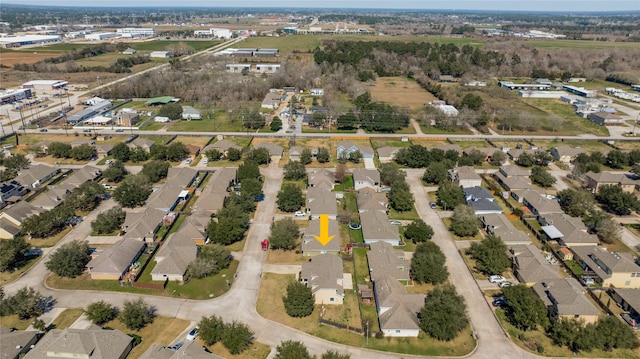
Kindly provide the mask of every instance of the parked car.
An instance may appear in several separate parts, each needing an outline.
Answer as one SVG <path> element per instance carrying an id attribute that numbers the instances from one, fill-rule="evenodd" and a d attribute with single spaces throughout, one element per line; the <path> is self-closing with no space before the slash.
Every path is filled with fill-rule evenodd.
<path id="1" fill-rule="evenodd" d="M 203 165 L 207 165 L 209 161 L 206 157 L 205 159 L 203 159 L 202 163 Z"/>
<path id="2" fill-rule="evenodd" d="M 189 164 L 193 161 L 192 160 L 191 158 L 187 158 L 184 162 L 186 163 L 184 164 Z"/>
<path id="3" fill-rule="evenodd" d="M 116 129 L 115 132 L 124 132 L 124 129 L 118 128 L 120 129 Z"/>
<path id="4" fill-rule="evenodd" d="M 111 185 L 106 184 L 102 184 L 103 188 L 109 190 L 113 188 Z"/>
<path id="5" fill-rule="evenodd" d="M 435 209 L 437 208 L 437 204 L 434 202 L 430 202 L 429 205 L 431 209 Z"/>
<path id="6" fill-rule="evenodd" d="M 492 283 L 498 283 L 506 281 L 506 280 L 503 276 L 499 275 L 493 275 L 489 277 L 489 281 Z"/>
<path id="7" fill-rule="evenodd" d="M 83 132 L 86 133 L 92 132 L 91 131 L 91 129 L 83 129 Z"/>
<path id="8" fill-rule="evenodd" d="M 302 217 L 306 216 L 306 213 L 302 211 L 296 211 L 295 214 L 296 217 Z"/>
<path id="9" fill-rule="evenodd" d="M 507 281 L 502 281 L 504 282 L 501 282 L 497 285 L 501 288 L 509 287 L 515 285 L 511 282 Z"/>
<path id="10" fill-rule="evenodd" d="M 197 334 L 198 328 L 196 327 L 190 331 L 186 337 L 186 340 L 191 341 L 195 340 Z"/>
<path id="11" fill-rule="evenodd" d="M 47 132 L 49 131 L 45 128 L 42 128 L 38 131 L 43 132 Z"/>
<path id="12" fill-rule="evenodd" d="M 175 351 L 179 350 L 184 344 L 185 343 L 181 342 L 176 344 L 175 345 L 168 348 L 169 349 Z"/>
<path id="13" fill-rule="evenodd" d="M 396 220 L 390 220 L 390 222 L 389 220 L 390 224 L 395 225 L 401 225 L 402 223 L 400 221 Z"/>
<path id="14" fill-rule="evenodd" d="M 507 301 L 503 298 L 501 297 L 497 297 L 492 303 L 493 307 L 503 307 L 507 305 Z"/>
<path id="15" fill-rule="evenodd" d="M 389 192 L 391 191 L 391 187 L 384 187 L 380 189 L 380 192 Z"/>

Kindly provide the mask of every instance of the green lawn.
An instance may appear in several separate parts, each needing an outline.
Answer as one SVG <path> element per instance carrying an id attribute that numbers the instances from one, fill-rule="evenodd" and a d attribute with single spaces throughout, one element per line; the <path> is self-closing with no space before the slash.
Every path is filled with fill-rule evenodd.
<path id="1" fill-rule="evenodd" d="M 24 262 L 16 271 L 8 272 L 0 272 L 0 285 L 3 286 L 12 282 L 17 279 L 37 262 L 40 258 L 39 256 L 30 259 Z"/>
<path id="2" fill-rule="evenodd" d="M 29 319 L 25 320 L 20 320 L 17 315 L 12 315 L 8 316 L 0 316 L 0 325 L 9 328 L 14 328 L 18 330 L 24 330 L 28 328 L 34 320 L 34 318 Z"/>
<path id="3" fill-rule="evenodd" d="M 67 308 L 62 312 L 58 315 L 52 323 L 54 329 L 65 329 L 72 325 L 83 313 L 83 309 L 75 308 Z"/>
<path id="4" fill-rule="evenodd" d="M 414 206 L 412 206 L 411 210 L 406 212 L 399 212 L 390 207 L 389 209 L 389 213 L 388 217 L 389 219 L 402 220 L 416 220 L 420 218 Z"/>

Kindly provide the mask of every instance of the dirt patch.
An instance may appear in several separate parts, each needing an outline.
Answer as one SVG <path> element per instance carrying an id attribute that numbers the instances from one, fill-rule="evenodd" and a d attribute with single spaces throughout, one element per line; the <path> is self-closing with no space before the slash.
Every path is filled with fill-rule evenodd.
<path id="1" fill-rule="evenodd" d="M 10 67 L 16 64 L 21 63 L 32 64 L 45 59 L 58 56 L 60 55 L 55 53 L 37 52 L 2 52 L 0 58 L 0 64 L 6 66 Z"/>
<path id="2" fill-rule="evenodd" d="M 386 77 L 377 79 L 375 85 L 369 86 L 369 90 L 374 101 L 382 102 L 392 104 L 407 109 L 414 110 L 422 108 L 424 104 L 434 100 L 439 100 L 435 96 L 422 88 L 415 82 L 405 78 L 399 77 Z"/>

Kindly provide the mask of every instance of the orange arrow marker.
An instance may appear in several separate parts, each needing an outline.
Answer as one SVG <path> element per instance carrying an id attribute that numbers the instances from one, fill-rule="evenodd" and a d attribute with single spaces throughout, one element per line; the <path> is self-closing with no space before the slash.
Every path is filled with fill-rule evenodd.
<path id="1" fill-rule="evenodd" d="M 336 236 L 329 236 L 329 221 L 328 214 L 321 214 L 320 217 L 320 235 L 318 236 L 313 236 L 324 246 L 325 246 Z"/>

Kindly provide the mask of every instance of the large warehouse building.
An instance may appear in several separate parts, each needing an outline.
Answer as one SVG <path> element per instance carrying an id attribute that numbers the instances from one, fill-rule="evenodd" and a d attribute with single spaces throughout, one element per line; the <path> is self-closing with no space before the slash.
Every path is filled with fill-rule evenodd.
<path id="1" fill-rule="evenodd" d="M 93 33 L 85 35 L 85 39 L 95 41 L 99 41 L 111 38 L 120 37 L 120 34 L 112 32 L 96 32 L 98 33 Z"/>
<path id="2" fill-rule="evenodd" d="M 123 37 L 127 38 L 128 37 L 138 37 L 155 36 L 155 29 L 153 28 L 120 28 L 116 30 L 118 34 L 119 34 Z"/>
<path id="3" fill-rule="evenodd" d="M 0 47 L 7 48 L 14 48 L 22 46 L 31 45 L 40 45 L 57 42 L 61 42 L 61 36 L 55 35 L 24 35 L 22 36 L 14 36 L 0 37 Z"/>
<path id="4" fill-rule="evenodd" d="M 21 85 L 21 89 L 30 89 L 34 92 L 39 93 L 54 93 L 58 92 L 66 87 L 68 83 L 67 81 L 59 80 L 32 80 Z"/>

